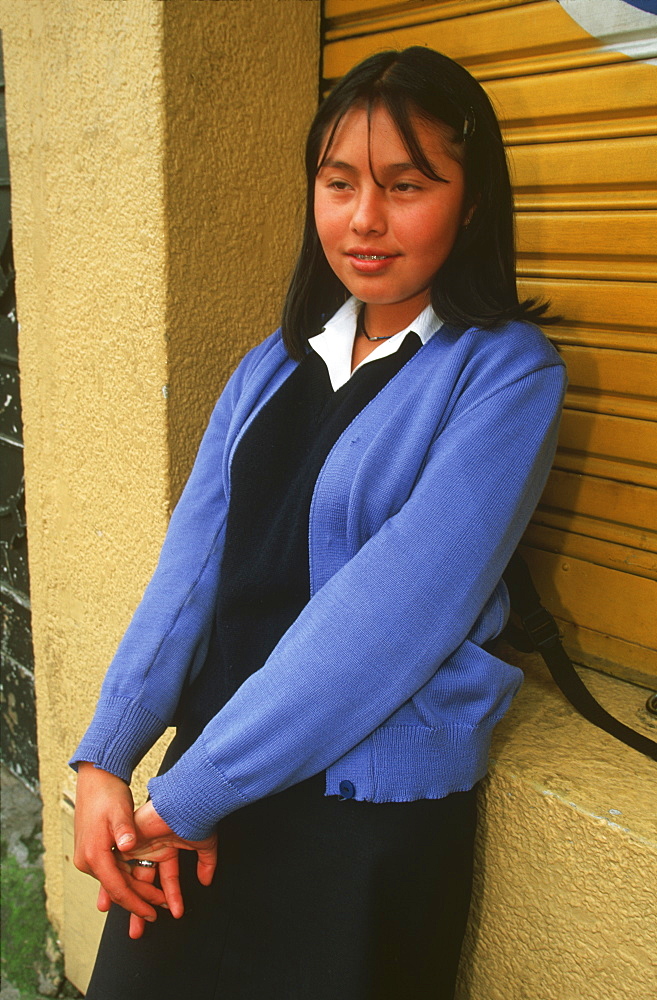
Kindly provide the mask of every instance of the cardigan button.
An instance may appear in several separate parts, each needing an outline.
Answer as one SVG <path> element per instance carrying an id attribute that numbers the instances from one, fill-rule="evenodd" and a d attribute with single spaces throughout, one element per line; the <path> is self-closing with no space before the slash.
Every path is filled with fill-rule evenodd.
<path id="1" fill-rule="evenodd" d="M 354 797 L 356 790 L 354 784 L 350 781 L 344 780 L 340 782 L 339 787 L 340 796 L 341 800 L 349 799 Z"/>

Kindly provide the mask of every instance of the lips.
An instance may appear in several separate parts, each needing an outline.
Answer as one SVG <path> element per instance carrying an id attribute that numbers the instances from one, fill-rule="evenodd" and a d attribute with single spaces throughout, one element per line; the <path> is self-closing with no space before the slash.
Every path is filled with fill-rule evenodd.
<path id="1" fill-rule="evenodd" d="M 351 271 L 363 276 L 373 276 L 387 273 L 393 262 L 402 255 L 395 253 L 386 253 L 377 248 L 358 247 L 351 248 L 345 252 Z"/>
<path id="2" fill-rule="evenodd" d="M 347 256 L 363 261 L 379 261 L 386 260 L 399 255 L 398 254 L 382 252 L 381 250 L 372 248 L 359 248 L 350 248 L 345 252 Z"/>

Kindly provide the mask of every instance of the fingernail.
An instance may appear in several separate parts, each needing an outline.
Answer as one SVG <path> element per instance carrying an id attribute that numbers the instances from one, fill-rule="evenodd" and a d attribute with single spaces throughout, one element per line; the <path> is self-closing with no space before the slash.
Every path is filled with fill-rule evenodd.
<path id="1" fill-rule="evenodd" d="M 124 847 L 128 845 L 132 842 L 132 838 L 129 834 L 125 834 L 119 838 L 117 843 L 120 848 Z"/>
<path id="2" fill-rule="evenodd" d="M 145 919 L 149 922 L 155 922 L 157 918 L 156 917 L 155 915 L 151 916 L 146 916 Z"/>

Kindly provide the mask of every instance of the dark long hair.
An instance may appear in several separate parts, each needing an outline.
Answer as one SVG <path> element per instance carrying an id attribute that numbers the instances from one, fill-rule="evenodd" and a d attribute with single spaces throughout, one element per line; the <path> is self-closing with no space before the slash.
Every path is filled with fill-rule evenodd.
<path id="1" fill-rule="evenodd" d="M 431 305 L 443 321 L 465 328 L 473 325 L 492 327 L 513 317 L 551 322 L 543 315 L 548 307 L 531 299 L 519 302 L 516 288 L 513 201 L 507 163 L 500 130 L 492 105 L 483 88 L 463 67 L 444 55 L 428 48 L 412 47 L 400 52 L 389 51 L 370 56 L 347 73 L 322 103 L 310 127 L 306 147 L 307 204 L 302 245 L 285 300 L 282 319 L 283 339 L 290 355 L 299 361 L 307 351 L 307 342 L 348 297 L 348 292 L 329 266 L 320 243 L 314 219 L 314 187 L 323 146 L 325 157 L 340 119 L 354 106 L 365 107 L 370 115 L 375 107 L 383 107 L 394 121 L 416 167 L 427 176 L 436 177 L 413 130 L 412 115 L 449 128 L 451 142 L 458 147 L 465 177 L 465 206 L 475 206 L 469 225 L 461 228 L 449 256 L 435 276 L 431 286 Z"/>

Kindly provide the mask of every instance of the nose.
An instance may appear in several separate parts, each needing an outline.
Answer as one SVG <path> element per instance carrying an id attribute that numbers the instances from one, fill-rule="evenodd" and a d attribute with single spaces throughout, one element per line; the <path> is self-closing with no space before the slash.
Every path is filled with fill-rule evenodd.
<path id="1" fill-rule="evenodd" d="M 360 235 L 377 234 L 383 234 L 387 228 L 385 205 L 385 190 L 378 187 L 373 180 L 363 185 L 359 190 L 354 202 L 351 223 L 352 231 Z"/>

